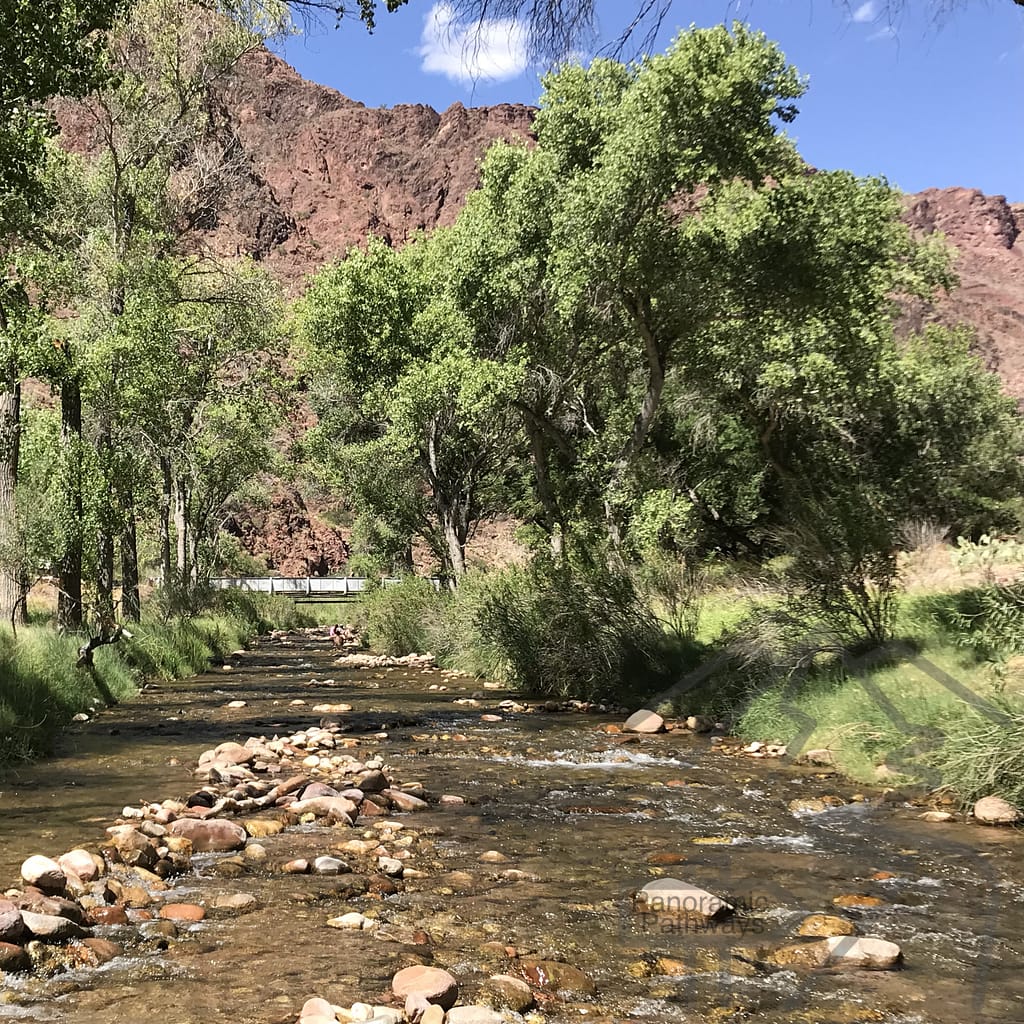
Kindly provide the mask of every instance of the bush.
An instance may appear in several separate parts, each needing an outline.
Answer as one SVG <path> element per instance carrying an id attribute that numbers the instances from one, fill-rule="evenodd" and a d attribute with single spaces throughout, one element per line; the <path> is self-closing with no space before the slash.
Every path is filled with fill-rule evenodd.
<path id="1" fill-rule="evenodd" d="M 956 793 L 966 805 L 987 795 L 998 795 L 1020 807 L 1024 807 L 1024 709 L 994 697 L 988 701 L 989 709 L 987 715 L 963 705 L 944 723 L 945 741 L 927 756 L 927 763 L 937 771 L 942 786 Z"/>
<path id="2" fill-rule="evenodd" d="M 394 656 L 425 652 L 429 650 L 432 635 L 443 614 L 445 596 L 436 592 L 430 580 L 409 575 L 398 583 L 374 588 L 367 593 L 362 604 L 369 644 L 376 650 Z"/>
<path id="3" fill-rule="evenodd" d="M 594 563 L 561 561 L 539 556 L 528 568 L 507 570 L 494 581 L 477 614 L 478 628 L 493 647 L 499 674 L 528 695 L 564 699 L 623 699 L 667 685 L 671 674 L 670 646 L 655 615 L 639 595 L 629 576 Z"/>

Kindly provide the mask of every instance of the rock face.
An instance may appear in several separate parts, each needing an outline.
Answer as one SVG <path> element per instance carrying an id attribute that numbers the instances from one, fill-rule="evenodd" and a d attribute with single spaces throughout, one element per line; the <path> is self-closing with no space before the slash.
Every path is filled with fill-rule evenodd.
<path id="1" fill-rule="evenodd" d="M 955 266 L 960 285 L 940 300 L 933 312 L 918 304 L 906 303 L 904 328 L 915 329 L 925 322 L 968 323 L 977 331 L 978 351 L 988 367 L 1001 375 L 1007 391 L 1019 400 L 1024 400 L 1024 239 L 1020 238 L 1024 227 L 1024 203 L 1009 204 L 1003 196 L 989 196 L 970 188 L 929 189 L 909 197 L 904 219 L 917 234 L 926 235 L 940 231 L 957 251 Z"/>

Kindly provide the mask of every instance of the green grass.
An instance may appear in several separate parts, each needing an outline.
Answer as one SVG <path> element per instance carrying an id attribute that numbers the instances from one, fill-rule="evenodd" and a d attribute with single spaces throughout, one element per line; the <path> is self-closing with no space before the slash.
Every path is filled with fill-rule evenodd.
<path id="1" fill-rule="evenodd" d="M 200 673 L 257 634 L 272 629 L 316 624 L 289 600 L 260 595 L 216 595 L 213 609 L 196 617 L 166 621 L 148 617 L 130 628 L 133 637 L 95 650 L 93 672 L 76 666 L 82 636 L 58 634 L 50 625 L 34 624 L 20 627 L 16 635 L 0 627 L 0 764 L 49 752 L 59 731 L 79 712 L 88 712 L 112 699 L 119 702 L 131 698 L 146 678 L 179 678 Z"/>

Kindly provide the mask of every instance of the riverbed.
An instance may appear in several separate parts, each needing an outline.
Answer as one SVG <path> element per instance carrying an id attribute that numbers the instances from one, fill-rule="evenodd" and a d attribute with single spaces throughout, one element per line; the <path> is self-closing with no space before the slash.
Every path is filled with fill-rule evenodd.
<path id="1" fill-rule="evenodd" d="M 396 968 L 425 961 L 451 970 L 468 994 L 493 972 L 515 973 L 527 954 L 573 964 L 595 980 L 598 995 L 589 1000 L 542 999 L 537 1012 L 544 1021 L 847 1022 L 1019 1024 L 1024 1018 L 1024 875 L 1021 832 L 959 821 L 929 824 L 905 794 L 866 790 L 822 772 L 774 761 L 725 756 L 705 736 L 681 732 L 639 737 L 601 731 L 622 715 L 499 711 L 497 704 L 509 695 L 433 669 L 339 669 L 325 639 L 298 634 L 260 645 L 233 665 L 193 679 L 150 686 L 132 703 L 105 711 L 68 733 L 59 756 L 0 775 L 0 880 L 13 885 L 24 857 L 98 844 L 123 807 L 186 795 L 197 787 L 192 772 L 201 752 L 223 741 L 285 734 L 320 722 L 315 704 L 345 702 L 347 736 L 359 739 L 359 757 L 379 756 L 401 782 L 421 781 L 430 795 L 461 795 L 467 803 L 399 817 L 423 839 L 413 864 L 424 873 L 392 895 L 348 893 L 338 880 L 275 871 L 284 859 L 328 853 L 343 838 L 337 829 L 311 823 L 265 839 L 269 864 L 230 878 L 215 873 L 216 856 L 197 857 L 198 873 L 175 880 L 174 896 L 203 903 L 222 893 L 250 892 L 261 908 L 243 917 L 203 921 L 168 948 L 132 951 L 97 970 L 69 971 L 50 979 L 9 976 L 0 991 L 0 1019 L 93 1024 L 159 1019 L 163 1024 L 196 1024 L 215 1020 L 286 1024 L 312 994 L 341 1005 L 382 998 Z M 754 953 L 790 942 L 802 918 L 818 912 L 844 915 L 859 931 L 899 943 L 905 964 L 899 971 L 765 970 Z M 711 929 L 667 926 L 635 912 L 632 896 L 643 884 L 664 876 L 678 877 L 724 897 L 738 909 L 728 924 Z M 325 927 L 328 919 L 352 909 L 370 913 L 382 923 L 377 932 L 345 932 Z M 841 797 L 842 805 L 818 814 L 796 816 L 787 807 L 794 798 Z M 480 862 L 487 851 L 508 859 Z M 477 706 L 453 702 L 476 694 Z"/>

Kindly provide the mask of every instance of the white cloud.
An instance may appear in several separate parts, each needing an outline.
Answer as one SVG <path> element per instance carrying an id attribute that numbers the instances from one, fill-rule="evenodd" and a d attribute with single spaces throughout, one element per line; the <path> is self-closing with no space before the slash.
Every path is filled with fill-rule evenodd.
<path id="1" fill-rule="evenodd" d="M 503 81 L 519 76 L 528 67 L 527 36 L 525 26 L 514 19 L 485 19 L 479 22 L 458 23 L 450 3 L 435 3 L 427 15 L 418 52 L 422 59 L 423 72 L 444 74 L 450 79 L 466 84 L 482 81 Z"/>
<path id="2" fill-rule="evenodd" d="M 876 0 L 867 0 L 855 9 L 852 15 L 852 21 L 859 23 L 865 23 L 874 20 L 877 14 L 878 6 Z"/>

